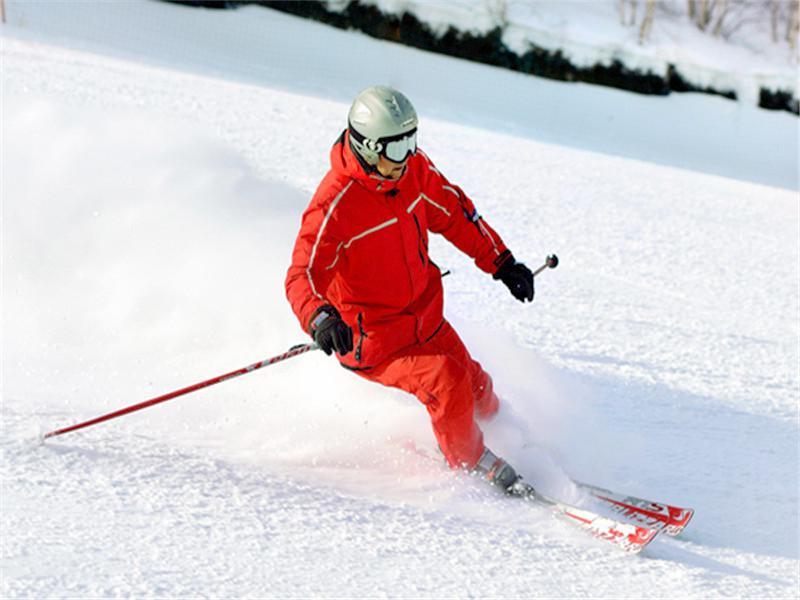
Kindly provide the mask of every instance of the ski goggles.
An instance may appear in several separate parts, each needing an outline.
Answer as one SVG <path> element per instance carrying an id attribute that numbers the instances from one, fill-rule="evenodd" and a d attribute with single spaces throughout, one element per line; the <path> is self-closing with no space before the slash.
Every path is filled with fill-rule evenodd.
<path id="1" fill-rule="evenodd" d="M 379 153 L 389 160 L 398 163 L 402 163 L 411 155 L 416 154 L 416 128 L 410 132 L 406 133 L 390 138 L 381 138 L 379 142 L 381 149 Z"/>

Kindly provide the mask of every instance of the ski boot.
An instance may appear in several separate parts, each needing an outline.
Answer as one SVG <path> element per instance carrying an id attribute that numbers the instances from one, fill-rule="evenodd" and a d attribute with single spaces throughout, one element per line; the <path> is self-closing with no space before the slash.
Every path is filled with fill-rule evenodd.
<path id="1" fill-rule="evenodd" d="M 491 485 L 497 487 L 506 493 L 513 493 L 513 487 L 521 478 L 511 466 L 504 460 L 495 455 L 490 449 L 486 448 L 480 458 L 473 471 L 484 477 Z"/>

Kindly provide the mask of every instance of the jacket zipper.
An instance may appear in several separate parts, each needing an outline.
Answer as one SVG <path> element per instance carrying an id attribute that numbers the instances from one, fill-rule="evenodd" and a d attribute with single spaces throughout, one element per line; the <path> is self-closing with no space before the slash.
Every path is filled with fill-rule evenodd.
<path id="1" fill-rule="evenodd" d="M 413 218 L 418 232 L 418 237 L 419 243 L 418 250 L 419 256 L 423 265 L 425 265 L 425 259 L 422 250 L 420 246 L 424 247 L 427 251 L 427 247 L 425 244 L 422 234 L 420 225 L 416 215 L 412 213 Z"/>
<path id="2" fill-rule="evenodd" d="M 359 341 L 356 349 L 355 356 L 356 361 L 360 363 L 361 362 L 362 346 L 364 338 L 368 337 L 362 326 L 363 313 L 358 313 L 357 317 L 357 321 L 359 332 Z"/>

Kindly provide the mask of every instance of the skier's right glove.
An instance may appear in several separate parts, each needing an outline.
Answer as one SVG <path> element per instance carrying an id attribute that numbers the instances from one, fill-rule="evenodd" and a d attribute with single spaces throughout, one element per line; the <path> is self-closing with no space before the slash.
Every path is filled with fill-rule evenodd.
<path id="1" fill-rule="evenodd" d="M 353 350 L 353 340 L 352 329 L 342 320 L 340 315 L 334 307 L 329 305 L 324 305 L 315 312 L 310 325 L 310 332 L 315 341 L 326 354 L 330 355 L 334 350 L 341 355 L 345 355 Z"/>

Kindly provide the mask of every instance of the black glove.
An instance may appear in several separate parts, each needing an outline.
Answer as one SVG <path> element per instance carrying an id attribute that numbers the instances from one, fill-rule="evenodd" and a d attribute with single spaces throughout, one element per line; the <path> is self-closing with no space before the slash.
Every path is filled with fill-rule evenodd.
<path id="1" fill-rule="evenodd" d="M 534 297 L 534 278 L 532 272 L 522 263 L 518 263 L 511 255 L 502 265 L 492 277 L 496 280 L 501 280 L 509 289 L 512 295 L 521 302 L 527 301 L 532 302 Z"/>
<path id="2" fill-rule="evenodd" d="M 325 305 L 316 311 L 311 323 L 310 332 L 315 341 L 326 354 L 330 355 L 334 349 L 341 355 L 345 355 L 353 350 L 353 340 L 352 329 L 344 322 L 336 309 L 329 305 Z"/>

